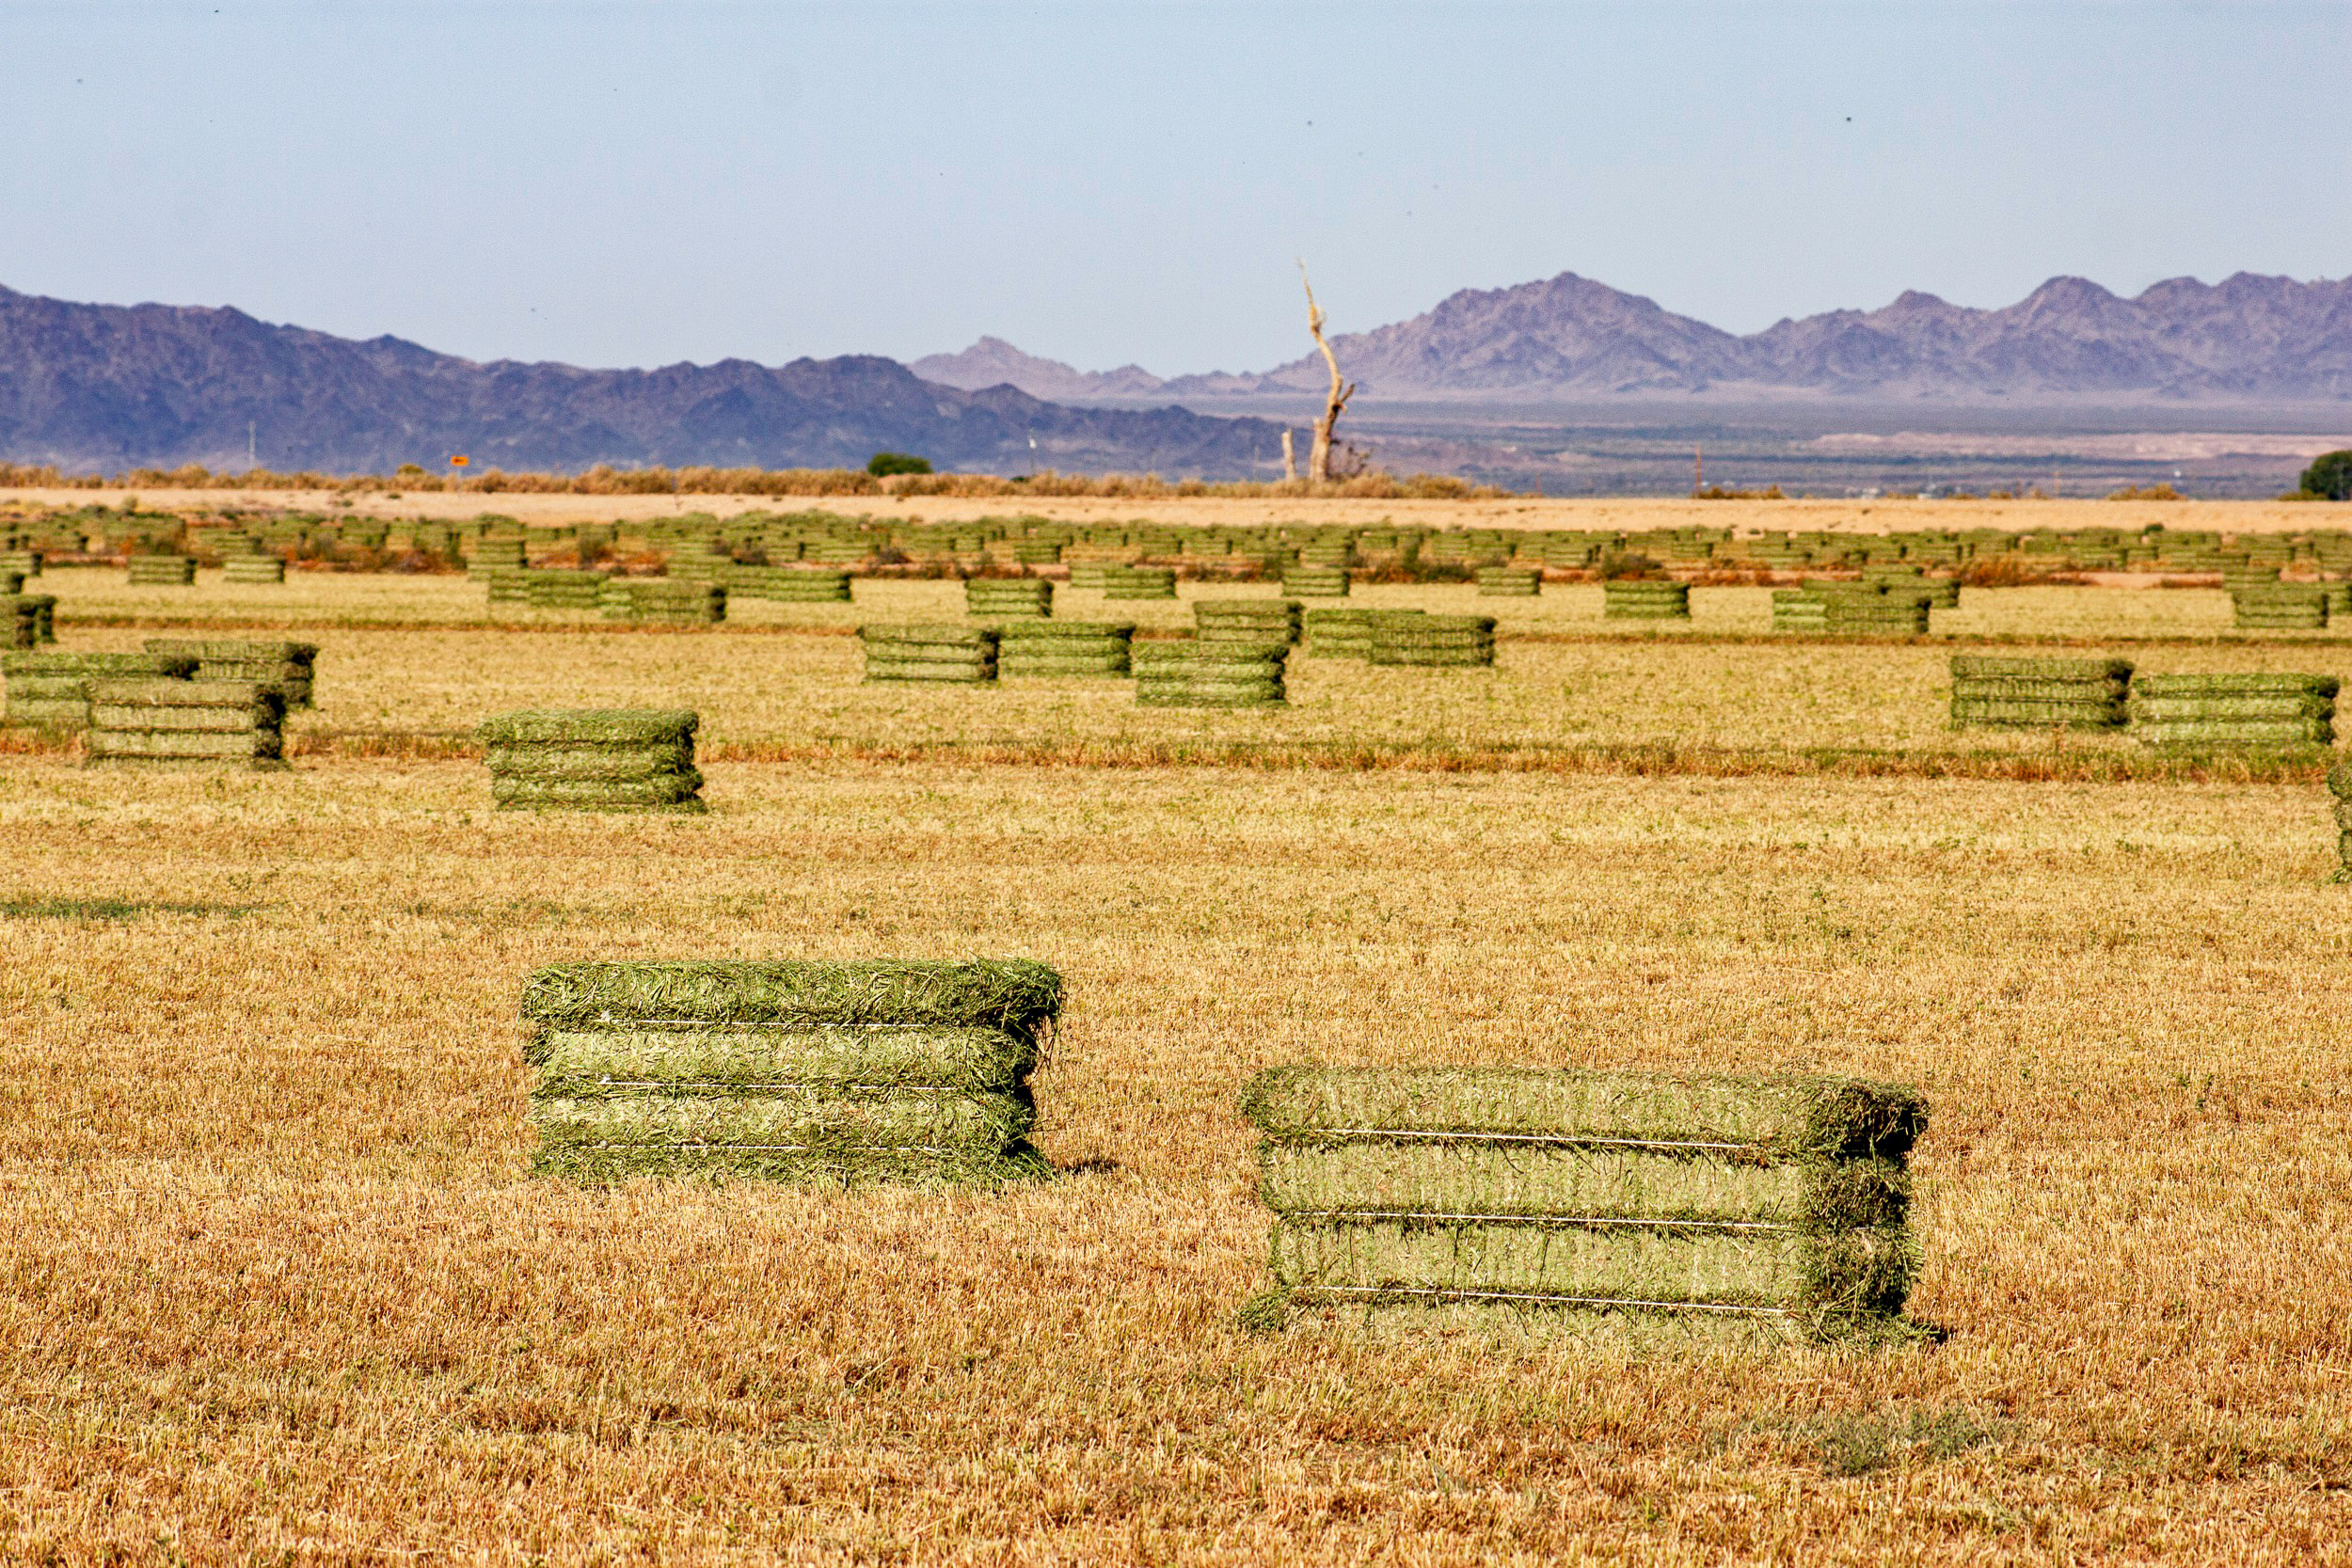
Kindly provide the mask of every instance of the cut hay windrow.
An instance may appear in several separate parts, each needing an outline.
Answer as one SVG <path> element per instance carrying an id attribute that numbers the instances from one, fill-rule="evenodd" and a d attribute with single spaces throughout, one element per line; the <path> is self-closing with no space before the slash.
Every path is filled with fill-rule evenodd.
<path id="1" fill-rule="evenodd" d="M 1275 1212 L 1270 1290 L 1244 1309 L 1252 1326 L 1272 1326 L 1320 1311 L 1383 1309 L 1392 1324 L 1441 1307 L 1551 1315 L 1551 1326 L 1583 1334 L 1620 1315 L 1629 1323 L 1742 1316 L 1772 1320 L 1790 1338 L 1877 1334 L 1896 1324 L 1917 1267 L 1906 1163 L 1927 1117 L 1917 1093 L 1904 1086 L 1802 1075 L 1746 1077 L 1493 1069 L 1370 1069 L 1292 1067 L 1263 1073 L 1245 1087 L 1241 1109 L 1262 1132 L 1260 1196 Z"/>
<path id="2" fill-rule="evenodd" d="M 1346 597 L 1350 591 L 1350 575 L 1343 566 L 1297 565 L 1284 570 L 1280 576 L 1281 591 L 1286 597 Z"/>
<path id="3" fill-rule="evenodd" d="M 1040 578 L 973 578 L 963 583 L 968 615 L 994 617 L 1046 617 L 1051 615 L 1053 583 Z"/>
<path id="4" fill-rule="evenodd" d="M 1236 598 L 1196 600 L 1193 605 L 1196 621 L 1196 637 L 1199 641 L 1297 642 L 1301 634 L 1303 607 L 1295 601 L 1284 599 Z"/>
<path id="5" fill-rule="evenodd" d="M 1134 646 L 1131 656 L 1139 705 L 1206 707 L 1255 707 L 1287 705 L 1286 665 L 1290 647 L 1286 641 L 1247 642 L 1149 642 Z"/>
<path id="6" fill-rule="evenodd" d="M 1689 615 L 1689 585 L 1680 582 L 1630 579 L 1621 579 L 1603 582 L 1603 613 L 1605 619 L 1687 619 Z"/>
<path id="7" fill-rule="evenodd" d="M 998 627 L 997 671 L 1000 678 L 1052 677 L 1126 677 L 1130 673 L 1135 624 L 1055 621 L 1009 622 Z"/>
<path id="8" fill-rule="evenodd" d="M 85 730 L 89 724 L 89 682 L 98 679 L 184 679 L 196 673 L 194 658 L 146 654 L 33 652 L 11 652 L 0 657 L 0 675 L 6 679 L 6 723 L 65 730 Z"/>
<path id="9" fill-rule="evenodd" d="M 1475 575 L 1478 595 L 1483 596 L 1538 596 L 1541 593 L 1542 576 L 1539 570 L 1502 567 L 1479 568 Z"/>
<path id="10" fill-rule="evenodd" d="M 275 686 L 251 681 L 174 678 L 91 678 L 87 683 L 89 727 L 86 741 L 86 765 L 122 763 L 151 765 L 230 765 L 261 769 L 283 768 L 282 722 L 285 699 Z"/>
<path id="11" fill-rule="evenodd" d="M 134 555 L 127 559 L 127 582 L 133 586 L 192 586 L 196 579 L 197 563 L 193 558 L 172 555 Z"/>
<path id="12" fill-rule="evenodd" d="M 693 740 L 699 718 L 690 710 L 521 710 L 485 721 L 476 732 L 485 749 L 494 805 L 503 810 L 699 813 L 703 777 L 694 766 Z"/>
<path id="13" fill-rule="evenodd" d="M 289 708 L 312 706 L 317 645 L 309 642 L 150 638 L 143 644 L 148 653 L 172 657 L 196 659 L 195 678 L 248 680 L 278 687 Z"/>
<path id="14" fill-rule="evenodd" d="M 728 1175 L 825 1183 L 896 1181 L 993 1184 L 1046 1175 L 1047 1166 L 1024 1141 L 1036 1117 L 1026 1080 L 1062 997 L 1059 976 L 1044 965 L 1025 961 L 876 962 L 584 963 L 539 971 L 526 985 L 520 1010 L 532 1028 L 525 1056 L 539 1071 L 532 1099 L 540 1172 L 598 1181 L 650 1175 Z"/>
<path id="15" fill-rule="evenodd" d="M 958 684 L 985 684 L 997 680 L 1001 636 L 998 628 L 946 624 L 869 625 L 859 627 L 866 681 L 940 682 Z"/>
<path id="16" fill-rule="evenodd" d="M 1378 617 L 1372 622 L 1367 659 L 1375 666 L 1466 667 L 1493 665 L 1495 621 L 1491 617 L 1422 614 L 1410 617 Z"/>
<path id="17" fill-rule="evenodd" d="M 2133 666 L 2126 660 L 1954 655 L 1949 661 L 1952 682 L 1949 715 L 1954 726 L 2111 730 L 2125 724 Z"/>

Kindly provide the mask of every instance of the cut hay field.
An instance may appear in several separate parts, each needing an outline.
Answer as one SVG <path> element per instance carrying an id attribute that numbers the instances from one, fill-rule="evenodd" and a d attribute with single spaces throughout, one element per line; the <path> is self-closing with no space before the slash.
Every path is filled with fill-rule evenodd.
<path id="1" fill-rule="evenodd" d="M 2352 1088 L 2340 1048 L 2352 927 L 2317 787 L 1589 778 L 806 764 L 713 766 L 699 820 L 494 816 L 478 766 L 336 759 L 266 776 L 115 775 L 24 755 L 0 761 L 0 1556 L 11 1560 L 1311 1562 L 2327 1560 L 2352 1555 L 2345 1303 L 2352 1285 Z M 1832 1069 L 1916 1080 L 1934 1104 L 1919 1164 L 1927 1268 L 1913 1307 L 1946 1341 L 1875 1354 L 1629 1363 L 1565 1348 L 1246 1337 L 1230 1321 L 1263 1262 L 1237 1086 L 1257 1067 L 1299 1059 Z M 1070 1010 L 1038 1081 L 1041 1145 L 1071 1175 L 1004 1198 L 646 1184 L 601 1195 L 531 1180 L 515 999 L 532 967 L 578 958 L 959 955 L 1033 954 L 1069 976 Z"/>

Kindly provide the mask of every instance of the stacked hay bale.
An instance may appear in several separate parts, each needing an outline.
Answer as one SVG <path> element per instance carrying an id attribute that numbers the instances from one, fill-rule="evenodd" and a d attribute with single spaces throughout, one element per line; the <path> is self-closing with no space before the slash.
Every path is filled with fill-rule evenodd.
<path id="1" fill-rule="evenodd" d="M 978 618 L 1050 617 L 1053 583 L 1041 578 L 973 578 L 964 582 L 967 613 Z"/>
<path id="2" fill-rule="evenodd" d="M 2242 587 L 2232 592 L 2235 626 L 2239 629 L 2321 629 L 2328 625 L 2328 596 L 2327 585 L 2319 583 L 2281 583 L 2274 580 Z"/>
<path id="3" fill-rule="evenodd" d="M 1014 620 L 1000 626 L 996 666 L 999 678 L 1064 676 L 1123 677 L 1130 673 L 1132 640 L 1136 629 L 1134 623 L 1098 623 Z"/>
<path id="4" fill-rule="evenodd" d="M 284 696 L 275 686 L 248 680 L 105 677 L 87 682 L 89 726 L 86 740 L 86 765 L 169 766 L 225 766 L 271 770 L 284 768 L 282 734 Z"/>
<path id="5" fill-rule="evenodd" d="M 1372 623 L 1367 658 L 1373 665 L 1438 667 L 1492 666 L 1494 658 L 1496 621 L 1491 617 L 1421 614 L 1407 617 L 1378 616 Z"/>
<path id="6" fill-rule="evenodd" d="M 56 596 L 45 594 L 23 594 L 16 596 L 22 605 L 29 605 L 35 625 L 36 642 L 40 644 L 54 644 L 56 641 L 55 626 Z M 24 612 L 20 607 L 19 615 Z"/>
<path id="7" fill-rule="evenodd" d="M 1286 641 L 1239 642 L 1163 641 L 1136 644 L 1132 650 L 1132 666 L 1137 684 L 1136 700 L 1139 705 L 1226 708 L 1286 705 L 1286 664 L 1291 645 Z"/>
<path id="8" fill-rule="evenodd" d="M 519 571 L 526 565 L 527 550 L 525 540 L 518 536 L 485 536 L 474 540 L 465 552 L 467 575 L 474 578 L 485 578 L 495 574 Z"/>
<path id="9" fill-rule="evenodd" d="M 15 574 L 21 580 L 42 575 L 44 556 L 41 551 L 31 549 L 0 550 L 0 571 Z"/>
<path id="10" fill-rule="evenodd" d="M 1204 642 L 1280 642 L 1294 644 L 1300 641 L 1303 606 L 1289 600 L 1248 598 L 1245 599 L 1205 599 L 1194 601 L 1198 641 Z"/>
<path id="11" fill-rule="evenodd" d="M 1739 1077 L 1496 1069 L 1354 1069 L 1293 1067 L 1263 1072 L 1243 1090 L 1242 1112 L 1262 1132 L 1260 1194 L 1273 1212 L 1272 1289 L 1245 1307 L 1245 1322 L 1269 1328 L 1309 1310 L 1376 1324 L 1511 1327 L 1575 1335 L 1830 1338 L 1897 1332 L 1919 1253 L 1910 1228 L 1908 1157 L 1927 1120 L 1924 1103 L 1909 1087 L 1823 1077 Z"/>
<path id="12" fill-rule="evenodd" d="M 599 592 L 598 608 L 605 620 L 654 624 L 714 625 L 725 619 L 728 590 L 722 582 L 673 578 L 609 578 Z"/>
<path id="13" fill-rule="evenodd" d="M 866 681 L 983 683 L 997 680 L 1000 634 L 997 628 L 942 624 L 871 625 L 859 627 Z"/>
<path id="14" fill-rule="evenodd" d="M 1949 661 L 1953 684 L 1949 717 L 1954 727 L 2112 729 L 2124 725 L 2133 666 L 2126 660 L 1955 655 Z"/>
<path id="15" fill-rule="evenodd" d="M 851 578 L 848 572 L 817 570 L 794 566 L 736 567 L 728 578 L 734 592 L 741 596 L 779 603 L 852 603 Z"/>
<path id="16" fill-rule="evenodd" d="M 1476 572 L 1477 592 L 1480 596 L 1536 596 L 1540 594 L 1542 578 L 1540 570 L 1504 567 L 1484 567 Z"/>
<path id="17" fill-rule="evenodd" d="M 1834 635 L 1885 635 L 1924 636 L 1930 629 L 1932 595 L 1920 588 L 1858 586 L 1822 593 L 1822 631 Z"/>
<path id="18" fill-rule="evenodd" d="M 1827 601 L 1830 592 L 1845 585 L 1828 582 L 1809 581 L 1800 588 L 1773 591 L 1772 594 L 1772 629 L 1776 632 L 1822 633 L 1827 627 Z"/>
<path id="19" fill-rule="evenodd" d="M 1176 599 L 1175 572 L 1171 566 L 1106 566 L 1102 578 L 1102 591 L 1105 599 L 1123 600 Z"/>
<path id="20" fill-rule="evenodd" d="M 1689 615 L 1689 584 L 1676 581 L 1635 579 L 1613 579 L 1603 583 L 1604 619 L 1687 619 Z"/>
<path id="21" fill-rule="evenodd" d="M 0 614 L 6 615 L 5 646 L 15 649 L 33 649 L 40 643 L 40 609 L 32 596 L 13 594 L 0 598 Z"/>
<path id="22" fill-rule="evenodd" d="M 189 586 L 195 583 L 197 564 L 193 558 L 180 555 L 133 555 L 127 559 L 128 583 L 133 586 Z"/>
<path id="23" fill-rule="evenodd" d="M 230 584 L 262 585 L 283 583 L 286 576 L 286 561 L 281 557 L 261 554 L 243 554 L 225 557 L 223 564 L 223 582 Z"/>
<path id="24" fill-rule="evenodd" d="M 537 1070 L 531 1114 L 540 1139 L 536 1173 L 597 1182 L 644 1176 L 737 1177 L 834 1184 L 882 1182 L 994 1184 L 1048 1176 L 1051 1167 L 1025 1140 L 1036 1118 L 1027 1080 L 1062 1000 L 1060 977 L 1048 966 L 1021 959 L 952 963 L 878 960 L 858 962 L 579 962 L 539 971 L 526 983 L 520 1010 L 531 1030 L 524 1055 Z"/>
<path id="25" fill-rule="evenodd" d="M 524 710 L 493 717 L 479 727 L 497 810 L 698 813 L 705 809 L 698 793 L 704 780 L 694 765 L 694 737 L 699 717 L 690 710 Z"/>
<path id="26" fill-rule="evenodd" d="M 608 580 L 606 574 L 592 570 L 566 568 L 528 569 L 521 574 L 524 582 L 526 603 L 536 610 L 593 612 L 601 610 L 603 591 Z"/>
<path id="27" fill-rule="evenodd" d="M 2333 802 L 2333 816 L 2338 830 L 2337 840 L 2339 865 L 2328 880 L 2337 883 L 2352 883 L 2352 764 L 2339 764 L 2328 770 L 2327 780 Z"/>
<path id="28" fill-rule="evenodd" d="M 2128 705 L 2131 734 L 2153 747 L 2280 747 L 2332 746 L 2338 679 L 2311 673 L 2224 673 L 2137 675 L 2132 682 Z"/>
<path id="29" fill-rule="evenodd" d="M 1282 593 L 1287 596 L 1311 597 L 1331 597 L 1347 596 L 1350 591 L 1350 577 L 1345 567 L 1300 564 L 1284 570 L 1280 578 Z"/>
<path id="30" fill-rule="evenodd" d="M 282 693 L 288 709 L 312 707 L 317 646 L 307 642 L 194 640 L 151 638 L 144 642 L 145 652 L 174 659 L 195 659 L 194 677 L 208 680 L 244 680 L 275 686 Z"/>
<path id="31" fill-rule="evenodd" d="M 1381 624 L 1405 623 L 1425 618 L 1425 612 L 1418 610 L 1318 610 L 1304 611 L 1302 626 L 1306 641 L 1303 651 L 1308 657 L 1370 659 L 1375 626 Z"/>
<path id="32" fill-rule="evenodd" d="M 0 677 L 6 681 L 6 723 L 65 730 L 85 730 L 89 724 L 89 682 L 100 679 L 150 680 L 183 680 L 195 674 L 196 661 L 193 657 L 138 654 L 12 652 L 0 657 Z"/>

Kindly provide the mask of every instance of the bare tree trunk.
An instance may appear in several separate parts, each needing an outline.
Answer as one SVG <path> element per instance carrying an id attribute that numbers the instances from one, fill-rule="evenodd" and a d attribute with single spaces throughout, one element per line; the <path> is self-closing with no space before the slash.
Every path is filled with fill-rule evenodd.
<path id="1" fill-rule="evenodd" d="M 1325 413 L 1315 421 L 1309 463 L 1309 479 L 1315 483 L 1330 483 L 1334 431 L 1337 421 L 1356 388 L 1354 384 L 1344 383 L 1333 354 L 1323 335 L 1324 315 L 1315 302 L 1302 260 L 1299 266 L 1310 309 L 1310 331 L 1328 368 L 1330 380 Z"/>
<path id="2" fill-rule="evenodd" d="M 1280 434 L 1282 456 L 1286 482 L 1294 482 L 1298 478 L 1292 429 L 1285 427 Z"/>

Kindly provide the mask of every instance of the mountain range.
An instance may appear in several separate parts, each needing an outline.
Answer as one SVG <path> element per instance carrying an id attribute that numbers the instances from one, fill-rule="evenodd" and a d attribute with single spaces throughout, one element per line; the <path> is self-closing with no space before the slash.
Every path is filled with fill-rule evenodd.
<path id="1" fill-rule="evenodd" d="M 76 304 L 0 289 L 0 459 L 97 471 L 188 464 L 243 469 L 250 449 L 264 467 L 383 473 L 412 461 L 437 467 L 461 451 L 479 468 L 573 471 L 592 466 L 859 467 L 880 450 L 919 452 L 944 467 L 1021 474 L 1040 467 L 1222 478 L 1279 474 L 1279 427 L 1260 420 L 1207 417 L 1173 407 L 1130 410 L 1065 407 L 1001 384 L 972 391 L 927 382 L 888 357 L 855 356 L 767 367 L 742 359 L 647 370 L 587 370 L 562 364 L 465 360 L 386 335 L 362 341 L 261 321 L 233 309 Z"/>
<path id="2" fill-rule="evenodd" d="M 1342 368 L 1368 398 L 1533 403 L 1678 399 L 2073 404 L 2320 402 L 2352 399 L 2352 279 L 2306 281 L 2240 273 L 2214 286 L 2185 277 L 2160 282 L 2127 299 L 2082 277 L 2056 277 L 2015 304 L 1996 309 L 1967 309 L 1915 291 L 1876 310 L 1840 310 L 1780 322 L 1759 333 L 1739 336 L 1570 272 L 1502 290 L 1461 290 L 1414 319 L 1331 340 Z M 969 350 L 914 361 L 923 378 L 965 389 L 1003 384 L 1073 401 L 1281 399 L 1287 404 L 1324 390 L 1328 373 L 1313 353 L 1264 372 L 1192 374 L 1163 380 L 1134 366 L 1093 374 L 1026 355 L 998 339 L 985 338 Z"/>

